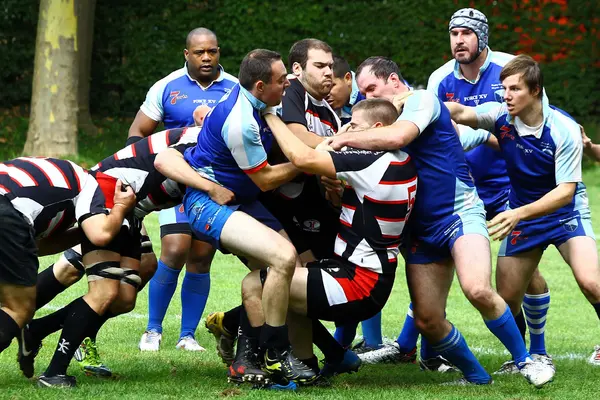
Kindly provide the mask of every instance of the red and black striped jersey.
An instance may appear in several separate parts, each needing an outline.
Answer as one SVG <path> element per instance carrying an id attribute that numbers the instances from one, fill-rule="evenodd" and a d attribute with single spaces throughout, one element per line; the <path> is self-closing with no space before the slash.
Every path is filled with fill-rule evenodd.
<path id="1" fill-rule="evenodd" d="M 338 179 L 345 181 L 345 188 L 342 198 L 342 210 L 340 216 L 340 229 L 335 244 L 334 253 L 355 265 L 369 269 L 380 274 L 394 274 L 401 236 L 415 200 L 417 185 L 417 174 L 416 169 L 408 155 L 399 150 L 389 152 L 349 149 L 341 152 L 331 152 Z"/>
<path id="2" fill-rule="evenodd" d="M 201 128 L 197 127 L 188 128 L 176 128 L 155 133 L 143 139 L 120 150 L 111 156 L 107 157 L 91 169 L 91 174 L 101 173 L 115 178 L 130 186 L 136 195 L 137 199 L 135 214 L 141 218 L 153 211 L 171 207 L 180 203 L 186 188 L 167 178 L 155 169 L 154 162 L 157 154 L 162 150 L 172 147 L 183 153 L 188 148 L 196 145 L 198 134 Z"/>
<path id="3" fill-rule="evenodd" d="M 6 197 L 34 228 L 36 237 L 43 238 L 65 231 L 76 223 L 80 223 L 88 217 L 96 214 L 108 212 L 105 206 L 105 199 L 96 181 L 87 171 L 70 161 L 51 158 L 31 157 L 20 157 L 0 164 L 0 194 Z"/>

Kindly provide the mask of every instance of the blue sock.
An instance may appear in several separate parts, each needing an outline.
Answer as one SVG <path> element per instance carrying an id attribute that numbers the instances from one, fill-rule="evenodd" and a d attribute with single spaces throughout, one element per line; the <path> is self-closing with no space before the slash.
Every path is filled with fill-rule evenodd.
<path id="1" fill-rule="evenodd" d="M 547 293 L 536 295 L 525 294 L 523 301 L 523 307 L 530 335 L 530 354 L 546 354 L 545 339 L 545 330 L 546 318 L 550 303 L 550 294 L 548 291 Z"/>
<path id="2" fill-rule="evenodd" d="M 451 332 L 440 342 L 433 346 L 433 349 L 439 353 L 463 372 L 464 376 L 469 382 L 481 384 L 486 384 L 491 380 L 491 376 L 487 372 L 481 365 L 469 348 L 464 338 L 453 325 Z"/>
<path id="3" fill-rule="evenodd" d="M 363 335 L 365 342 L 366 346 L 374 348 L 378 348 L 382 346 L 383 342 L 382 338 L 381 323 L 381 312 L 380 312 L 369 319 L 365 320 L 361 323 Z"/>
<path id="4" fill-rule="evenodd" d="M 192 273 L 186 271 L 181 290 L 182 316 L 180 339 L 186 336 L 194 336 L 201 317 L 204 311 L 210 290 L 210 273 Z"/>
<path id="5" fill-rule="evenodd" d="M 431 359 L 436 357 L 440 354 L 434 350 L 432 346 L 429 342 L 425 337 L 421 335 L 421 339 L 420 358 L 422 360 L 426 360 Z"/>
<path id="6" fill-rule="evenodd" d="M 157 271 L 149 283 L 149 317 L 147 330 L 153 330 L 162 333 L 162 323 L 172 297 L 175 291 L 180 270 L 173 269 L 169 267 L 159 259 Z"/>
<path id="7" fill-rule="evenodd" d="M 337 326 L 334 335 L 335 340 L 344 348 L 348 348 L 351 346 L 356 334 L 358 323 L 350 323 L 343 325 Z"/>
<path id="8" fill-rule="evenodd" d="M 419 332 L 416 327 L 413 315 L 413 307 L 411 302 L 409 306 L 402 330 L 400 334 L 397 339 L 397 343 L 398 343 L 402 352 L 407 353 L 411 351 L 416 348 L 417 342 L 419 336 Z"/>
<path id="9" fill-rule="evenodd" d="M 512 356 L 517 366 L 518 365 L 530 356 L 525 346 L 525 344 L 509 307 L 507 305 L 505 311 L 499 318 L 492 320 L 488 320 L 484 322 L 488 328 L 504 345 L 508 349 Z"/>

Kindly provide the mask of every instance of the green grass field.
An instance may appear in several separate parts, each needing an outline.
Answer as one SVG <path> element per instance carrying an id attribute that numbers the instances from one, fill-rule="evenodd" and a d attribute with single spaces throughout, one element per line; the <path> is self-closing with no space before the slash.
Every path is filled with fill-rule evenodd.
<path id="1" fill-rule="evenodd" d="M 410 398 L 437 399 L 492 398 L 496 399 L 557 398 L 584 399 L 596 398 L 597 383 L 600 379 L 600 367 L 594 367 L 586 363 L 594 345 L 600 343 L 598 318 L 580 292 L 568 268 L 555 249 L 551 247 L 544 256 L 541 267 L 551 289 L 552 301 L 547 323 L 547 347 L 554 357 L 557 370 L 555 381 L 540 391 L 528 385 L 521 376 L 497 376 L 493 385 L 485 387 L 449 387 L 439 385 L 456 377 L 422 372 L 414 365 L 390 366 L 366 366 L 357 374 L 336 377 L 331 388 L 304 388 L 294 394 L 251 390 L 247 387 L 236 387 L 226 383 L 225 370 L 214 350 L 214 338 L 201 326 L 197 332 L 198 341 L 209 350 L 202 353 L 187 353 L 174 349 L 179 331 L 181 303 L 176 292 L 165 320 L 162 348 L 159 353 L 139 353 L 137 344 L 147 322 L 147 291 L 142 291 L 134 312 L 109 321 L 99 334 L 98 341 L 103 359 L 120 377 L 109 380 L 86 377 L 73 361 L 69 372 L 78 378 L 78 388 L 66 392 L 50 389 L 38 389 L 34 383 L 21 376 L 16 363 L 16 343 L 0 355 L 0 399 L 65 398 L 189 398 L 246 397 L 254 398 L 289 397 L 384 399 Z M 472 349 L 490 372 L 498 368 L 508 355 L 500 343 L 486 328 L 477 312 L 473 309 L 455 283 L 448 304 L 448 318 L 461 330 Z M 246 270 L 234 256 L 218 255 L 213 265 L 212 276 L 212 290 L 205 313 L 225 309 L 240 303 L 239 284 Z M 383 314 L 384 334 L 392 338 L 399 332 L 409 300 L 403 270 L 399 267 L 396 285 Z M 585 172 L 593 214 L 600 214 L 600 170 L 593 169 Z M 39 316 L 48 313 L 85 293 L 85 283 L 80 281 L 40 311 Z M 36 375 L 43 372 L 56 345 L 58 333 L 46 339 L 36 362 Z M 157 218 L 152 215 L 148 220 L 148 227 L 158 254 L 159 244 Z M 52 262 L 55 257 L 41 259 L 42 269 Z M 600 220 L 594 219 L 596 231 L 600 233 Z"/>
<path id="2" fill-rule="evenodd" d="M 192 354 L 174 349 L 179 333 L 181 309 L 178 291 L 175 295 L 165 321 L 162 347 L 159 353 L 139 353 L 137 345 L 147 323 L 147 290 L 140 293 L 136 308 L 132 313 L 110 320 L 100 332 L 98 342 L 103 360 L 120 376 L 110 380 L 86 377 L 74 361 L 68 372 L 78 378 L 78 388 L 67 391 L 37 388 L 34 380 L 28 380 L 21 375 L 16 362 L 16 342 L 0 355 L 0 399 L 120 398 L 219 398 L 224 397 L 277 398 L 388 399 L 410 398 L 437 399 L 488 398 L 493 399 L 547 399 L 554 398 L 587 399 L 598 398 L 596 390 L 600 375 L 600 367 L 593 367 L 586 362 L 595 344 L 600 344 L 600 325 L 594 311 L 581 294 L 568 267 L 553 247 L 544 254 L 541 269 L 549 284 L 552 295 L 547 327 L 547 346 L 555 361 L 557 371 L 554 382 L 540 390 L 533 388 L 520 376 L 497 376 L 493 385 L 484 387 L 450 387 L 439 385 L 457 377 L 422 372 L 414 365 L 390 366 L 366 366 L 357 374 L 336 377 L 331 388 L 304 388 L 295 393 L 258 391 L 226 384 L 225 368 L 214 351 L 214 338 L 200 325 L 196 339 L 209 351 Z M 448 318 L 461 330 L 470 346 L 489 372 L 496 370 L 509 356 L 500 343 L 486 328 L 480 316 L 468 302 L 455 283 L 448 302 Z M 240 282 L 246 270 L 235 257 L 218 254 L 212 269 L 212 289 L 205 313 L 228 309 L 240 302 Z M 129 122 L 104 120 L 98 124 L 105 131 L 96 137 L 80 136 L 81 155 L 76 159 L 85 166 L 93 165 L 100 157 L 115 151 L 122 145 Z M 399 268 L 396 286 L 383 314 L 383 329 L 386 336 L 394 339 L 401 328 L 409 300 L 403 268 Z M 12 124 L 5 124 L 0 130 L 0 155 L 5 159 L 16 156 L 22 148 L 27 121 L 23 118 L 4 115 L 4 119 L 11 119 Z M 600 168 L 588 168 L 583 176 L 587 184 L 596 233 L 600 229 Z M 49 313 L 86 292 L 84 279 L 39 311 L 40 316 Z M 54 334 L 46 339 L 36 362 L 36 374 L 41 374 L 48 364 L 59 334 Z M 160 250 L 157 217 L 153 215 L 146 220 L 157 254 Z M 45 257 L 40 263 L 42 269 L 52 263 L 56 257 Z M 494 255 L 498 248 L 496 242 L 493 246 Z"/>

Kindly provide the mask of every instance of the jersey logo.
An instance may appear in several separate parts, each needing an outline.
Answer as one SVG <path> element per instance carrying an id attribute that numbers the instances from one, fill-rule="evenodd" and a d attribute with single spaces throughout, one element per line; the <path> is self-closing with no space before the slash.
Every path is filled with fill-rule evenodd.
<path id="1" fill-rule="evenodd" d="M 521 238 L 522 231 L 517 231 L 515 230 L 511 232 L 511 235 L 512 237 L 510 241 L 511 245 L 516 245 L 518 240 L 525 240 L 529 238 L 524 236 L 522 237 Z"/>
<path id="2" fill-rule="evenodd" d="M 309 219 L 304 221 L 303 222 L 303 230 L 309 232 L 320 232 L 320 221 L 313 219 Z"/>
<path id="3" fill-rule="evenodd" d="M 500 132 L 501 130 L 500 137 L 502 139 L 503 139 L 507 138 L 511 140 L 513 140 L 515 139 L 514 135 L 511 134 L 512 129 L 510 127 L 503 125 L 505 126 L 500 127 Z"/>
<path id="4" fill-rule="evenodd" d="M 454 93 L 446 93 L 446 101 L 448 101 L 460 103 L 460 100 L 454 98 Z"/>
<path id="5" fill-rule="evenodd" d="M 170 99 L 171 97 L 170 104 L 175 105 L 177 101 L 177 100 L 186 99 L 188 96 L 185 94 L 181 94 L 180 96 L 180 91 L 171 91 L 169 95 Z"/>
<path id="6" fill-rule="evenodd" d="M 567 222 L 563 225 L 563 228 L 568 232 L 575 232 L 577 229 L 579 225 L 577 219 L 574 219 Z"/>

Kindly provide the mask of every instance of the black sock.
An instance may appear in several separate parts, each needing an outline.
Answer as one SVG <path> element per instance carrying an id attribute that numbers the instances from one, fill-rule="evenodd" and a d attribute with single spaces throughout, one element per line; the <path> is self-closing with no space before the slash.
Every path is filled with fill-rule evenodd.
<path id="1" fill-rule="evenodd" d="M 237 334 L 238 328 L 240 320 L 240 314 L 244 306 L 240 305 L 224 313 L 223 326 L 227 332 L 234 336 L 238 335 Z"/>
<path id="2" fill-rule="evenodd" d="M 330 363 L 338 363 L 342 361 L 346 350 L 335 339 L 318 319 L 313 319 L 312 322 L 313 343 L 319 348 L 325 357 L 326 361 Z"/>
<path id="3" fill-rule="evenodd" d="M 600 319 L 600 303 L 595 303 L 597 304 L 593 304 L 593 306 L 599 319 Z"/>
<path id="4" fill-rule="evenodd" d="M 303 363 L 310 368 L 316 373 L 318 373 L 320 372 L 319 363 L 317 357 L 313 355 L 312 357 L 308 359 L 305 359 L 299 360 Z"/>
<path id="5" fill-rule="evenodd" d="M 10 315 L 0 309 L 0 352 L 10 346 L 12 339 L 20 333 L 20 329 L 18 325 Z"/>
<path id="6" fill-rule="evenodd" d="M 259 338 L 261 331 L 261 327 L 252 327 L 249 321 L 246 310 L 243 306 L 239 306 L 239 313 L 238 311 L 239 320 L 238 324 L 241 332 L 241 335 L 245 336 L 251 339 L 257 340 Z"/>
<path id="7" fill-rule="evenodd" d="M 39 309 L 48 303 L 60 293 L 64 291 L 67 287 L 57 280 L 54 274 L 53 269 L 54 263 L 45 270 L 38 274 L 36 288 L 36 310 Z"/>
<path id="8" fill-rule="evenodd" d="M 82 298 L 78 298 L 69 305 L 69 311 L 56 349 L 54 353 L 50 364 L 44 374 L 46 376 L 64 375 L 76 350 L 85 337 L 89 324 L 97 324 L 100 317 Z"/>
<path id="9" fill-rule="evenodd" d="M 265 350 L 270 348 L 280 350 L 285 350 L 290 346 L 289 342 L 287 325 L 285 325 L 274 327 L 265 323 L 262 327 L 260 334 L 260 347 Z"/>
<path id="10" fill-rule="evenodd" d="M 64 323 L 69 313 L 69 308 L 73 303 L 70 304 L 50 314 L 40 318 L 32 320 L 28 325 L 32 340 L 36 342 L 40 342 L 49 335 L 63 328 Z"/>
<path id="11" fill-rule="evenodd" d="M 520 333 L 522 337 L 524 342 L 526 342 L 525 335 L 526 337 L 526 323 L 524 315 L 523 310 L 521 309 L 518 314 L 514 316 L 514 318 Z"/>
<path id="12" fill-rule="evenodd" d="M 88 329 L 86 333 L 86 337 L 89 337 L 92 341 L 96 342 L 97 335 L 100 329 L 110 318 L 114 317 L 114 315 L 109 311 L 108 311 L 98 319 L 96 324 L 90 324 L 88 325 Z"/>

